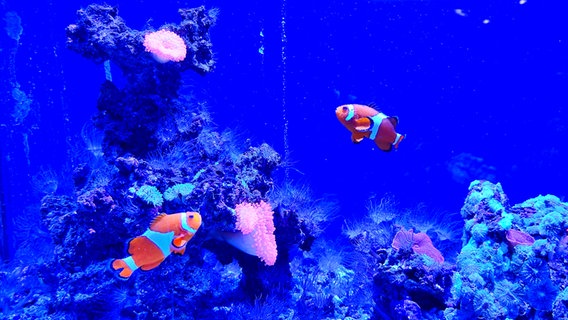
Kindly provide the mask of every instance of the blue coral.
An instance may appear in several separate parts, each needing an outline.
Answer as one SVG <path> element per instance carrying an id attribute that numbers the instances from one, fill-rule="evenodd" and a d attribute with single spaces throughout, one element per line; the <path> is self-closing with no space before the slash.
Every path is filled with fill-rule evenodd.
<path id="1" fill-rule="evenodd" d="M 564 288 L 558 295 L 556 299 L 553 304 L 553 310 L 552 314 L 554 319 L 568 319 L 568 288 Z"/>
<path id="2" fill-rule="evenodd" d="M 487 239 L 488 229 L 487 225 L 483 223 L 481 223 L 473 226 L 471 230 L 472 239 L 477 243 L 479 244 L 483 242 Z"/>
<path id="3" fill-rule="evenodd" d="M 154 186 L 146 185 L 144 185 L 135 191 L 136 196 L 142 200 L 145 203 L 155 207 L 159 207 L 162 206 L 163 202 L 163 197 L 159 190 Z"/>
<path id="4" fill-rule="evenodd" d="M 545 261 L 539 258 L 533 257 L 524 262 L 521 268 L 519 275 L 521 280 L 528 286 L 532 287 L 537 286 L 542 283 L 550 280 L 549 270 L 548 266 Z"/>
<path id="5" fill-rule="evenodd" d="M 565 221 L 565 216 L 555 211 L 546 214 L 541 220 L 539 226 L 539 232 L 541 236 L 549 238 L 553 238 L 558 237 L 561 233 L 562 229 L 565 229 L 566 222 Z"/>
<path id="6" fill-rule="evenodd" d="M 514 283 L 508 280 L 504 279 L 495 283 L 495 289 L 493 293 L 495 299 L 506 313 L 506 317 L 513 319 L 519 316 L 520 311 L 520 307 L 522 303 L 521 296 L 522 298 L 521 286 L 520 284 Z"/>
<path id="7" fill-rule="evenodd" d="M 490 293 L 488 289 L 483 289 L 475 291 L 474 296 L 473 302 L 474 308 L 474 314 L 477 318 L 486 319 L 503 319 L 505 310 L 502 308 L 500 306 L 494 295 Z"/>
<path id="8" fill-rule="evenodd" d="M 549 197 L 529 200 L 507 212 L 504 206 L 496 204 L 506 199 L 500 186 L 485 182 L 472 183 L 471 190 L 462 212 L 468 220 L 465 233 L 467 245 L 463 247 L 457 261 L 458 272 L 454 276 L 454 285 L 450 307 L 445 312 L 446 319 L 462 319 L 478 317 L 496 319 L 515 318 L 523 315 L 550 311 L 558 293 L 558 282 L 566 282 L 552 272 L 548 265 L 556 258 L 555 253 L 556 244 L 552 240 L 562 233 L 558 229 L 560 216 L 554 212 L 565 206 Z M 532 246 L 524 245 L 513 246 L 505 239 L 504 230 L 515 225 L 520 224 L 517 228 L 528 231 L 534 237 L 539 237 Z M 562 265 L 555 262 L 556 267 Z"/>
<path id="9" fill-rule="evenodd" d="M 559 291 L 557 286 L 553 284 L 550 280 L 546 280 L 541 282 L 534 285 L 527 286 L 525 293 L 526 299 L 530 306 L 537 310 L 550 311 L 552 308 L 553 303 L 557 296 Z"/>
<path id="10" fill-rule="evenodd" d="M 196 186 L 190 183 L 184 183 L 182 184 L 177 184 L 165 190 L 163 197 L 166 201 L 172 201 L 176 199 L 182 199 L 187 196 L 194 190 L 195 187 Z"/>

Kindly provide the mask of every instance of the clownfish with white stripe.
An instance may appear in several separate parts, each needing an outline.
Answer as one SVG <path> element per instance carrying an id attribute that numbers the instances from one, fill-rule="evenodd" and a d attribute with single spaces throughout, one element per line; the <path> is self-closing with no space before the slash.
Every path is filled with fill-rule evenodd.
<path id="1" fill-rule="evenodd" d="M 373 140 L 380 149 L 386 152 L 392 151 L 393 148 L 396 149 L 405 136 L 396 132 L 396 127 L 399 121 L 397 117 L 390 117 L 379 111 L 369 106 L 356 104 L 349 104 L 340 106 L 336 108 L 336 115 L 339 121 L 352 133 L 351 140 L 355 143 L 359 143 L 365 138 Z"/>
<path id="2" fill-rule="evenodd" d="M 111 261 L 110 268 L 117 273 L 118 278 L 125 280 L 129 278 L 135 270 L 140 269 L 146 271 L 155 268 L 159 265 L 172 253 L 183 255 L 185 251 L 187 243 L 194 235 L 201 225 L 202 219 L 199 213 L 195 212 L 183 212 L 169 215 L 164 213 L 156 217 L 152 222 L 149 228 L 141 235 L 129 241 L 128 246 L 128 257 L 121 259 L 115 259 Z"/>

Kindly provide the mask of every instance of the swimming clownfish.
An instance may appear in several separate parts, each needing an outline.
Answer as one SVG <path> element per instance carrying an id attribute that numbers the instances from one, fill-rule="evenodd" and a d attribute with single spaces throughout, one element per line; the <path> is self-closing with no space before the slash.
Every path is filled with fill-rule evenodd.
<path id="1" fill-rule="evenodd" d="M 201 225 L 202 220 L 200 214 L 196 212 L 183 212 L 169 215 L 163 213 L 156 217 L 152 222 L 149 228 L 141 235 L 129 241 L 128 246 L 128 253 L 131 255 L 122 259 L 115 259 L 111 261 L 110 266 L 112 270 L 118 272 L 118 277 L 122 279 L 127 279 L 131 276 L 133 272 L 139 268 L 145 271 L 150 270 L 160 265 L 162 261 L 172 253 L 183 255 L 185 251 L 187 243 L 194 235 Z"/>
<path id="2" fill-rule="evenodd" d="M 399 143 L 406 137 L 398 133 L 395 130 L 398 123 L 398 117 L 390 117 L 380 112 L 369 106 L 356 104 L 349 104 L 340 106 L 336 108 L 336 115 L 338 119 L 352 134 L 351 138 L 354 143 L 360 143 L 365 137 L 373 140 L 380 149 L 387 152 L 398 148 Z"/>

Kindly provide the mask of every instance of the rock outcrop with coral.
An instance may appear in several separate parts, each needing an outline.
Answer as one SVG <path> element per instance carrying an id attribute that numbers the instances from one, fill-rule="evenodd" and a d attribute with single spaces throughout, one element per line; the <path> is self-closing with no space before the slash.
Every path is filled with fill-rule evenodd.
<path id="1" fill-rule="evenodd" d="M 109 77 L 101 86 L 97 112 L 82 134 L 86 150 L 74 160 L 73 192 L 58 194 L 54 191 L 44 196 L 36 213 L 42 224 L 22 220 L 21 245 L 14 261 L 0 269 L 0 319 L 431 319 L 568 319 L 567 263 L 568 253 L 568 205 L 551 195 L 537 197 L 511 206 L 500 184 L 477 180 L 471 183 L 458 223 L 453 215 L 433 214 L 423 206 L 402 212 L 389 197 L 369 205 L 368 215 L 358 222 L 337 219 L 337 203 L 327 198 L 315 200 L 308 187 L 275 180 L 275 173 L 282 165 L 280 156 L 270 145 L 236 141 L 228 131 L 217 132 L 205 103 L 179 94 L 182 72 L 194 71 L 205 76 L 215 66 L 208 32 L 215 22 L 217 11 L 200 8 L 179 10 L 182 22 L 139 31 L 129 28 L 112 5 L 92 5 L 78 11 L 77 22 L 67 27 L 68 48 L 97 63 L 109 61 L 118 66 L 127 82 L 121 88 Z M 199 212 L 204 222 L 184 248 L 144 271 L 137 271 L 126 280 L 118 278 L 109 262 L 127 255 L 123 250 L 130 239 L 144 234 L 161 213 L 171 214 L 181 212 Z M 183 59 L 157 61 L 144 48 L 144 35 L 157 29 L 170 31 L 181 38 L 187 51 Z M 331 221 L 345 224 L 343 237 L 332 237 L 324 232 Z M 258 241 L 271 241 L 264 249 Z"/>
<path id="2" fill-rule="evenodd" d="M 258 258 L 231 247 L 219 234 L 236 233 L 234 208 L 241 203 L 268 201 L 267 193 L 274 188 L 272 174 L 280 165 L 280 156 L 267 144 L 252 146 L 240 143 L 239 148 L 229 134 L 216 132 L 203 103 L 178 95 L 182 71 L 193 70 L 205 75 L 214 65 L 208 31 L 215 21 L 216 11 L 199 8 L 179 10 L 183 22 L 161 26 L 180 35 L 187 46 L 187 58 L 183 61 L 162 63 L 155 61 L 142 45 L 144 34 L 153 30 L 138 31 L 129 28 L 118 14 L 117 8 L 104 5 L 91 5 L 78 11 L 78 21 L 67 28 L 69 48 L 96 62 L 108 60 L 119 66 L 127 82 L 121 89 L 109 79 L 103 83 L 91 129 L 82 133 L 89 152 L 77 159 L 73 174 L 75 194 L 45 196 L 41 202 L 42 227 L 48 232 L 52 251 L 30 265 L 16 267 L 2 273 L 1 282 L 7 289 L 0 297 L 2 318 L 11 319 L 121 319 L 208 318 L 225 317 L 236 305 L 251 306 L 256 297 L 267 296 L 274 284 L 267 281 L 269 272 L 260 272 L 265 266 Z M 110 260 L 125 257 L 124 249 L 129 239 L 144 233 L 159 214 L 198 211 L 203 218 L 203 226 L 188 244 L 183 255 L 170 257 L 150 272 L 137 272 L 127 281 L 119 280 L 109 266 Z M 294 243 L 278 243 L 278 261 L 271 272 L 282 276 L 274 278 L 284 290 L 290 286 L 290 276 L 287 272 L 287 251 Z M 294 238 L 300 239 L 297 224 L 284 226 Z"/>
<path id="3" fill-rule="evenodd" d="M 566 295 L 566 267 L 568 235 L 568 205 L 551 195 L 537 197 L 513 206 L 509 206 L 508 199 L 500 184 L 493 184 L 487 181 L 474 181 L 470 186 L 470 190 L 461 213 L 465 221 L 464 245 L 458 257 L 456 274 L 453 276 L 452 295 L 445 313 L 446 319 L 484 318 L 497 319 L 562 319 L 568 315 Z"/>

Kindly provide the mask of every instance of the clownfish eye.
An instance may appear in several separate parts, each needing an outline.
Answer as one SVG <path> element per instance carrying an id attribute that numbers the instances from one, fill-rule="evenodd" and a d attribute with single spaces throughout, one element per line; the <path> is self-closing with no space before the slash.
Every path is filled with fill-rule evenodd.
<path id="1" fill-rule="evenodd" d="M 343 109 L 343 112 L 347 112 L 350 110 L 348 109 L 350 108 L 346 107 L 341 108 Z"/>
<path id="2" fill-rule="evenodd" d="M 192 219 L 194 218 L 194 215 L 189 215 L 189 218 Z"/>

